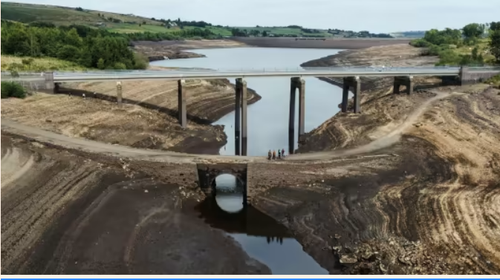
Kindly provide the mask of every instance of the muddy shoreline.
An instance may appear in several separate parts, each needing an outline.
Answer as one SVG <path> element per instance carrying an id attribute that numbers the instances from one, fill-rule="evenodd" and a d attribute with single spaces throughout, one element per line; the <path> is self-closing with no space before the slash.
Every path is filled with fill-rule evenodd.
<path id="1" fill-rule="evenodd" d="M 181 59 L 205 57 L 204 55 L 188 51 L 189 50 L 209 48 L 228 48 L 245 46 L 244 44 L 229 40 L 172 40 L 170 41 L 161 41 L 157 42 L 145 41 L 138 41 L 132 42 L 134 50 L 149 58 L 149 62 L 170 59 Z"/>

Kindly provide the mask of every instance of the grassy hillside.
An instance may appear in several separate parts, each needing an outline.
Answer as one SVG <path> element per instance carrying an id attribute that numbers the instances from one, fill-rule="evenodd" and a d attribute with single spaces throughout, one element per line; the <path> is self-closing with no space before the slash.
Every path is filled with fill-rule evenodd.
<path id="1" fill-rule="evenodd" d="M 32 71 L 36 72 L 45 71 L 55 70 L 62 71 L 74 71 L 85 70 L 86 68 L 78 64 L 72 62 L 49 57 L 43 58 L 19 57 L 8 55 L 1 55 L 1 71 Z"/>
<path id="2" fill-rule="evenodd" d="M 2 19 L 17 21 L 27 23 L 38 21 L 51 22 L 57 25 L 65 25 L 76 24 L 97 26 L 102 23 L 113 24 L 112 20 L 108 19 L 110 18 L 119 20 L 123 22 L 140 23 L 146 22 L 146 25 L 156 25 L 160 26 L 161 22 L 142 17 L 105 12 L 89 10 L 81 10 L 76 8 L 56 6 L 47 5 L 29 4 L 9 2 L 1 2 L 1 13 Z"/>
<path id="3" fill-rule="evenodd" d="M 25 23 L 40 22 L 45 22 L 52 23 L 59 26 L 64 25 L 82 25 L 105 29 L 109 31 L 120 33 L 141 33 L 145 32 L 160 33 L 166 33 L 179 31 L 180 27 L 176 24 L 167 24 L 165 20 L 137 16 L 130 14 L 121 14 L 109 12 L 90 10 L 85 9 L 85 7 L 68 7 L 8 2 L 1 2 L 1 15 L 2 19 L 16 21 Z M 183 29 L 192 29 L 197 28 L 210 30 L 214 35 L 225 36 L 267 36 L 290 37 L 351 37 L 366 37 L 366 34 L 350 31 L 327 32 L 329 30 L 319 30 L 296 27 L 229 27 L 207 25 L 191 24 L 193 22 L 182 22 Z M 234 28 L 244 32 L 243 34 L 235 35 Z"/>

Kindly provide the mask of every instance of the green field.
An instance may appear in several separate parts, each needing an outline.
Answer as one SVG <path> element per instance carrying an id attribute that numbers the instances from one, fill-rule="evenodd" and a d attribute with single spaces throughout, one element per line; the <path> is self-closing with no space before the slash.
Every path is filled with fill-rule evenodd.
<path id="1" fill-rule="evenodd" d="M 16 21 L 25 23 L 38 22 L 49 22 L 58 25 L 69 25 L 73 24 L 104 28 L 112 32 L 123 33 L 149 32 L 158 33 L 171 32 L 179 29 L 178 27 L 172 28 L 165 27 L 163 22 L 144 17 L 92 10 L 87 10 L 83 6 L 80 11 L 75 8 L 46 5 L 17 3 L 11 2 L 1 2 L 1 13 L 2 19 Z M 286 35 L 304 37 L 313 36 L 332 37 L 332 35 L 325 30 L 317 30 L 317 33 L 311 33 L 303 32 L 300 28 L 280 27 L 234 27 L 243 30 L 250 32 L 254 30 L 261 32 L 265 31 L 269 34 L 280 36 Z M 217 35 L 224 36 L 232 36 L 231 27 L 221 27 L 211 26 L 207 28 Z M 184 29 L 197 28 L 192 26 L 184 26 Z"/>
<path id="2" fill-rule="evenodd" d="M 75 8 L 33 4 L 27 4 L 8 2 L 1 2 L 1 15 L 2 19 L 22 22 L 27 23 L 39 21 L 44 22 L 50 22 L 56 25 L 65 25 L 78 24 L 92 26 L 97 26 L 102 23 L 107 28 L 127 31 L 131 29 L 130 26 L 135 26 L 140 29 L 139 24 L 143 26 L 149 26 L 156 32 L 160 32 L 162 22 L 158 21 L 154 21 L 148 18 L 131 15 L 126 15 L 114 13 L 89 10 L 79 11 Z M 124 23 L 114 23 L 108 18 L 117 19 Z"/>

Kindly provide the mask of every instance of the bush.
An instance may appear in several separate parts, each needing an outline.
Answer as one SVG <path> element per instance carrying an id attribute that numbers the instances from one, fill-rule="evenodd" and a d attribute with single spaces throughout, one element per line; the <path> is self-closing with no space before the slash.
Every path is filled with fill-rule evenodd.
<path id="1" fill-rule="evenodd" d="M 127 69 L 127 68 L 125 64 L 120 62 L 117 62 L 115 63 L 113 68 L 116 70 L 123 70 Z"/>
<path id="2" fill-rule="evenodd" d="M 6 82 L 2 81 L 1 84 L 1 97 L 2 99 L 11 97 L 20 98 L 25 98 L 26 96 L 26 91 L 20 84 L 13 82 Z"/>
<path id="3" fill-rule="evenodd" d="M 425 47 L 427 48 L 431 46 L 432 44 L 423 39 L 415 39 L 410 42 L 410 45 L 416 47 L 420 48 Z"/>
<path id="4" fill-rule="evenodd" d="M 137 53 L 134 53 L 134 69 L 147 69 L 147 68 L 149 64 L 149 59 L 145 56 L 141 54 Z"/>

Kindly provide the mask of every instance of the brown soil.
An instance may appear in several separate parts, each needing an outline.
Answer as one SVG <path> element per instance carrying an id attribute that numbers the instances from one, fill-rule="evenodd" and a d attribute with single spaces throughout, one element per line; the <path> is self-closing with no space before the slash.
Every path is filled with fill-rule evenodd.
<path id="1" fill-rule="evenodd" d="M 385 81 L 379 81 L 363 93 L 361 114 L 338 114 L 308 134 L 305 144 L 298 150 L 302 153 L 323 150 L 320 154 L 290 156 L 290 160 L 329 158 L 341 156 L 337 164 L 330 164 L 314 171 L 305 169 L 303 176 L 317 175 L 319 180 L 308 185 L 270 187 L 252 198 L 255 205 L 290 228 L 308 252 L 321 264 L 332 272 L 339 267 L 346 273 L 365 274 L 499 274 L 500 268 L 500 91 L 484 85 L 462 87 L 434 85 L 433 89 L 423 89 L 411 96 L 392 94 Z M 348 60 L 347 55 L 354 59 L 351 65 L 364 58 L 376 48 L 346 52 L 322 61 L 323 65 L 331 65 L 328 61 Z M 397 54 L 401 47 L 378 47 L 392 64 L 410 63 L 411 59 L 399 62 L 389 54 Z M 342 158 L 354 151 L 365 153 L 357 162 Z M 435 79 L 419 80 L 419 84 L 432 84 Z M 392 141 L 390 134 L 397 136 L 397 141 L 388 143 L 378 141 Z M 382 52 L 372 53 L 373 57 L 384 56 Z M 417 62 L 427 58 L 414 57 Z"/>
<path id="2" fill-rule="evenodd" d="M 193 209 L 200 199 L 200 195 L 188 196 L 186 191 L 174 184 L 166 184 L 144 174 L 159 173 L 166 177 L 175 166 L 147 165 L 136 166 L 146 173 L 132 172 L 126 167 L 104 161 L 97 161 L 74 154 L 2 135 L 2 225 L 1 229 L 2 243 L 2 274 L 247 274 L 270 273 L 269 268 L 246 255 L 237 243 L 220 230 L 210 228 Z"/>
<path id="3" fill-rule="evenodd" d="M 226 143 L 226 137 L 221 126 L 210 126 L 211 123 L 234 109 L 234 86 L 227 80 L 196 80 L 187 82 L 185 88 L 187 101 L 188 121 L 188 128 L 184 131 L 177 122 L 177 81 L 143 81 L 122 83 L 123 106 L 116 103 L 116 83 L 79 83 L 65 84 L 66 88 L 60 90 L 64 93 L 71 93 L 71 95 L 62 94 L 54 95 L 38 93 L 23 100 L 17 99 L 2 99 L 2 116 L 22 123 L 74 137 L 81 137 L 108 143 L 124 145 L 140 148 L 159 149 L 198 154 L 218 154 L 219 149 Z M 249 89 L 249 104 L 256 102 L 261 97 Z"/>
<path id="4" fill-rule="evenodd" d="M 187 110 L 190 119 L 199 123 L 203 123 L 207 124 L 215 121 L 234 110 L 235 94 L 235 87 L 226 79 L 220 80 L 186 80 L 184 88 L 186 94 Z M 128 81 L 122 83 L 122 97 L 127 102 L 141 106 L 158 110 L 162 109 L 177 118 L 177 104 L 178 90 L 177 81 Z M 65 84 L 66 90 L 63 90 L 64 93 L 81 93 L 86 92 L 86 96 L 94 97 L 94 92 L 102 95 L 96 96 L 108 99 L 116 97 L 116 83 L 112 82 L 88 82 L 86 83 L 71 83 Z M 262 99 L 254 90 L 248 89 L 248 104 L 252 104 Z"/>
<path id="5" fill-rule="evenodd" d="M 136 51 L 148 57 L 150 61 L 163 60 L 167 58 L 170 59 L 204 57 L 204 55 L 192 52 L 184 51 L 188 49 L 217 48 L 236 47 L 244 46 L 245 44 L 229 40 L 186 40 L 182 41 L 162 41 L 158 42 L 144 41 L 137 41 L 133 43 Z"/>
<path id="6" fill-rule="evenodd" d="M 218 149 L 226 143 L 226 137 L 222 127 L 215 127 L 189 122 L 186 130 L 182 129 L 175 118 L 163 113 L 154 110 L 146 109 L 136 105 L 125 104 L 121 105 L 111 102 L 102 100 L 63 95 L 55 95 L 39 93 L 22 100 L 18 99 L 2 100 L 2 116 L 26 124 L 72 137 L 80 137 L 108 143 L 125 145 L 140 148 L 149 148 L 211 154 L 218 153 Z"/>

